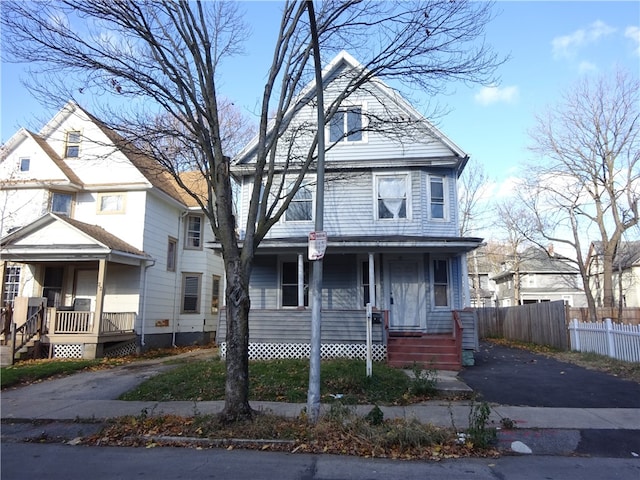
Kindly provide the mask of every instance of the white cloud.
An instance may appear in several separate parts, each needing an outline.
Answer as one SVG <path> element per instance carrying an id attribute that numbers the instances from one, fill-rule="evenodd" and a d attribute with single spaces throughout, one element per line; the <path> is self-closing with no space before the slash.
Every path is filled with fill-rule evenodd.
<path id="1" fill-rule="evenodd" d="M 578 69 L 580 74 L 583 74 L 596 71 L 598 70 L 597 66 L 593 63 L 588 61 L 583 61 L 579 63 Z"/>
<path id="2" fill-rule="evenodd" d="M 625 31 L 625 37 L 630 38 L 635 45 L 635 53 L 640 56 L 640 27 L 636 26 L 628 26 Z"/>
<path id="3" fill-rule="evenodd" d="M 492 86 L 490 87 L 483 87 L 474 97 L 476 102 L 484 106 L 499 102 L 506 103 L 512 103 L 516 101 L 519 95 L 519 90 L 517 86 L 510 86 L 502 88 L 497 86 Z"/>
<path id="4" fill-rule="evenodd" d="M 571 58 L 576 54 L 577 50 L 588 45 L 597 42 L 600 38 L 615 33 L 616 29 L 599 20 L 594 22 L 585 28 L 579 29 L 569 34 L 556 37 L 552 40 L 552 51 L 554 59 Z"/>

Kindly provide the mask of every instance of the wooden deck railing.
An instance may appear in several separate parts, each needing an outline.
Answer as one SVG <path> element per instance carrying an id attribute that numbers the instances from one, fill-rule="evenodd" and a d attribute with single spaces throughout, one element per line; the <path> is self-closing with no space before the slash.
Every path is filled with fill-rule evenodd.
<path id="1" fill-rule="evenodd" d="M 95 312 L 89 311 L 62 311 L 51 308 L 48 313 L 53 321 L 53 328 L 51 333 L 56 334 L 92 333 L 93 331 Z M 132 332 L 135 326 L 136 312 L 103 312 L 100 324 L 99 334 L 108 333 L 117 333 Z"/>

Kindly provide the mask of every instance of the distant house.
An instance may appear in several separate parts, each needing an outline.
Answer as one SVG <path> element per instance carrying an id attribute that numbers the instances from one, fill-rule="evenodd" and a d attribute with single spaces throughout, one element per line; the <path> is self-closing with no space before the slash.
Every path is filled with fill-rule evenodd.
<path id="1" fill-rule="evenodd" d="M 500 272 L 491 277 L 496 286 L 496 298 L 498 306 L 509 306 L 560 300 L 573 307 L 583 307 L 587 306 L 579 269 L 564 256 L 535 247 L 529 247 L 523 252 L 504 261 Z"/>
<path id="2" fill-rule="evenodd" d="M 622 307 L 640 307 L 640 241 L 630 241 L 628 242 L 621 242 L 613 261 L 613 276 L 612 280 L 614 301 L 617 306 L 621 300 Z M 602 242 L 592 242 L 588 253 L 587 268 L 589 279 L 589 286 L 596 301 L 596 306 L 603 306 L 602 277 L 603 273 L 602 262 Z"/>
<path id="3" fill-rule="evenodd" d="M 0 249 L 3 305 L 14 305 L 16 323 L 25 322 L 24 298 L 44 299 L 47 307 L 47 327 L 41 341 L 49 345 L 54 356 L 91 358 L 139 348 L 209 342 L 215 335 L 223 271 L 220 255 L 204 246 L 215 239 L 207 221 L 192 199 L 182 193 L 172 177 L 145 154 L 122 148 L 122 139 L 77 105 L 70 102 L 52 118 L 38 134 L 21 128 L 2 148 L 0 162 L 0 205 L 2 215 Z M 199 182 L 198 178 L 189 173 L 184 181 Z"/>
<path id="4" fill-rule="evenodd" d="M 493 276 L 500 267 L 494 263 L 484 247 L 480 247 L 467 255 L 468 261 L 469 282 L 470 294 L 470 305 L 475 308 L 490 307 L 496 306 L 496 292 L 497 288 Z"/>
<path id="5" fill-rule="evenodd" d="M 322 294 L 322 347 L 324 356 L 362 356 L 365 350 L 366 306 L 373 298 L 374 318 L 374 357 L 398 365 L 410 365 L 415 361 L 460 368 L 461 348 L 472 350 L 478 341 L 472 315 L 464 326 L 464 347 L 454 312 L 469 305 L 466 254 L 481 244 L 482 238 L 459 238 L 459 217 L 457 197 L 457 181 L 469 157 L 393 90 L 378 80 L 373 80 L 352 95 L 326 128 L 327 142 L 333 146 L 326 153 L 325 210 L 324 223 L 328 238 Z M 315 172 L 310 172 L 286 213 L 258 247 L 250 281 L 250 350 L 252 358 L 266 358 L 308 355 L 311 318 L 309 284 L 308 235 L 314 228 L 314 209 L 316 194 Z M 264 182 L 255 176 L 254 160 L 256 144 L 254 139 L 235 160 L 232 169 L 240 183 L 239 224 L 244 225 L 254 182 Z M 364 67 L 343 51 L 323 71 L 325 102 L 332 102 L 349 73 Z M 310 101 L 295 110 L 293 125 L 310 125 L 316 117 L 314 103 Z M 385 118 L 403 119 L 403 127 L 395 127 L 391 133 L 362 127 L 370 120 Z M 222 354 L 225 350 L 226 313 L 223 309 L 218 332 Z M 277 160 L 282 167 L 286 159 L 284 154 Z M 295 175 L 295 165 L 288 165 L 288 171 Z M 307 98 L 315 98 L 312 88 Z"/>

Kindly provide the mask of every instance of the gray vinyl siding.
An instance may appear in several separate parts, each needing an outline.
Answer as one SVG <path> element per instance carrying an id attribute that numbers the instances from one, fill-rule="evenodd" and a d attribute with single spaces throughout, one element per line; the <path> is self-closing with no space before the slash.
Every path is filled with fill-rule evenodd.
<path id="1" fill-rule="evenodd" d="M 273 256 L 255 256 L 254 263 L 250 280 L 250 287 L 249 291 L 252 309 L 275 309 L 279 307 L 279 286 L 277 257 Z"/>
<path id="2" fill-rule="evenodd" d="M 327 256 L 323 266 L 323 275 L 322 306 L 328 309 L 355 309 L 359 308 L 358 300 L 359 298 L 357 289 L 358 283 L 357 259 L 355 255 L 342 255 L 338 256 Z"/>
<path id="3" fill-rule="evenodd" d="M 258 310 L 252 308 L 249 315 L 249 342 L 254 343 L 309 343 L 311 330 L 311 310 Z M 321 339 L 322 343 L 360 344 L 366 342 L 366 319 L 364 311 L 352 311 L 332 310 L 322 312 L 322 324 Z M 216 337 L 222 341 L 226 336 L 226 309 L 222 309 Z M 373 324 L 372 335 L 374 343 L 382 343 L 383 335 L 381 324 Z"/>
<path id="4" fill-rule="evenodd" d="M 456 182 L 452 171 L 437 171 L 426 169 L 404 169 L 398 168 L 375 172 L 371 171 L 328 173 L 326 179 L 324 213 L 324 228 L 330 236 L 381 235 L 434 236 L 457 236 L 457 227 Z M 409 173 L 410 181 L 409 218 L 394 220 L 376 218 L 375 207 L 376 202 L 375 187 L 376 173 L 404 175 Z M 433 221 L 429 218 L 428 185 L 430 172 L 446 176 L 446 206 L 449 216 L 444 220 Z M 266 238 L 280 238 L 305 236 L 314 229 L 314 220 L 299 222 L 287 221 L 284 217 L 272 227 Z M 242 210 L 247 214 L 251 191 L 251 181 L 246 179 L 242 189 Z"/>

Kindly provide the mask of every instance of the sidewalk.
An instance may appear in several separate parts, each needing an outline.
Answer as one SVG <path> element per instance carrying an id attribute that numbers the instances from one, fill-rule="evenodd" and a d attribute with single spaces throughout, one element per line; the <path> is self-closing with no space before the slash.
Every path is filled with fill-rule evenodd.
<path id="1" fill-rule="evenodd" d="M 187 417 L 199 414 L 217 414 L 223 409 L 224 401 L 128 402 L 113 399 L 150 377 L 172 367 L 163 363 L 166 358 L 139 362 L 109 370 L 82 373 L 3 391 L 1 397 L 2 441 L 23 438 L 30 434 L 28 424 L 37 424 L 37 433 L 51 428 L 50 437 L 64 436 L 54 433 L 61 430 L 60 423 L 66 423 L 70 432 L 86 431 L 98 422 L 127 415 L 137 416 L 144 412 L 148 415 L 174 414 Z M 558 454 L 562 455 L 578 453 L 584 431 L 597 431 L 597 437 L 607 444 L 607 435 L 626 435 L 630 437 L 622 447 L 629 455 L 640 454 L 640 408 L 558 408 L 528 407 L 491 404 L 490 425 L 500 428 L 502 419 L 510 419 L 517 428 L 507 431 L 499 431 L 500 447 L 506 450 L 525 445 L 523 452 L 538 454 Z M 450 402 L 435 400 L 407 406 L 380 406 L 386 418 L 408 418 L 443 427 L 455 427 L 461 430 L 468 428 L 471 401 Z M 290 417 L 298 416 L 307 405 L 302 404 L 271 402 L 250 402 L 254 409 Z M 471 389 L 452 372 L 439 372 L 438 389 L 460 392 Z M 353 406 L 357 413 L 364 415 L 372 409 L 370 405 Z M 180 355 L 192 357 L 206 357 L 202 350 Z M 323 404 L 322 411 L 327 411 L 331 406 Z M 73 428 L 67 425 L 73 421 Z"/>

